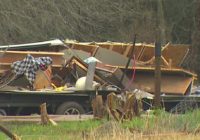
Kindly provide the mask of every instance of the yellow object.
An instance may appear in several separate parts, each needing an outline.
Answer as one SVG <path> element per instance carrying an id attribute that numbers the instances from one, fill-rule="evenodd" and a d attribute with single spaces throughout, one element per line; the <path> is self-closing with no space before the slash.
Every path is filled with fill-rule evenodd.
<path id="1" fill-rule="evenodd" d="M 52 82 L 51 84 L 55 90 L 55 91 L 59 92 L 64 91 L 65 87 L 66 88 L 68 87 L 66 85 L 61 87 L 56 87 Z"/>

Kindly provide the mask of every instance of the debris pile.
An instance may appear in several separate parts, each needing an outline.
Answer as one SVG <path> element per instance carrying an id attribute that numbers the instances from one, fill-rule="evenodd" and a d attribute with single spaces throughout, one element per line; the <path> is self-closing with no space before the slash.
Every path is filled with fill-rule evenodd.
<path id="1" fill-rule="evenodd" d="M 128 90 L 140 89 L 153 94 L 154 92 L 154 59 L 155 61 L 154 52 L 154 44 L 136 43 L 135 45 L 131 43 L 105 42 L 79 42 L 71 40 L 66 40 L 63 42 L 59 40 L 17 45 L 0 46 L 0 68 L 1 84 L 8 85 L 5 79 L 5 73 L 10 70 L 12 65 L 16 63 L 16 61 L 21 61 L 30 55 L 35 58 L 48 57 L 52 59 L 53 63 L 49 69 L 49 73 L 45 75 L 45 71 L 41 72 L 42 71 L 37 72 L 34 82 L 34 86 L 35 90 L 39 90 L 51 87 L 58 90 L 72 89 L 76 88 L 77 84 L 82 84 L 81 90 L 99 88 L 116 88 Z M 164 94 L 179 94 L 184 95 L 189 93 L 196 75 L 186 70 L 181 68 L 181 66 L 184 62 L 189 51 L 189 45 L 175 45 L 169 43 L 162 47 L 162 67 L 161 92 Z M 22 86 L 24 89 L 26 86 L 21 85 L 17 82 L 12 81 L 10 86 Z M 125 70 L 125 66 L 127 63 L 129 57 L 132 58 L 127 70 Z M 131 47 L 134 47 L 134 55 L 131 56 Z M 47 84 L 43 84 L 45 78 L 49 87 L 47 87 Z M 122 80 L 121 78 L 124 72 L 126 72 Z M 85 76 L 85 80 L 80 80 L 84 78 Z M 58 89 L 58 87 L 63 87 Z"/>
<path id="2" fill-rule="evenodd" d="M 107 111 L 117 120 L 130 119 L 134 116 L 138 116 L 141 108 L 139 100 L 143 98 L 153 98 L 154 91 L 154 71 L 155 67 L 154 44 L 136 43 L 100 42 L 79 42 L 71 40 L 67 40 L 63 41 L 59 40 L 53 40 L 42 42 L 16 45 L 0 46 L 0 90 L 4 91 L 17 90 L 26 91 L 30 90 L 37 91 L 53 91 L 57 93 L 69 93 L 66 91 L 92 91 L 107 90 L 118 91 L 125 94 L 124 99 L 120 99 L 118 103 L 119 96 L 114 93 L 109 94 L 106 98 L 97 94 L 94 99 L 92 104 L 94 115 L 95 115 L 101 118 L 104 114 L 105 106 L 104 104 L 107 98 Z M 190 94 L 196 76 L 197 75 L 180 67 L 186 60 L 190 45 L 172 44 L 169 43 L 162 47 L 161 66 L 161 93 L 164 95 L 186 95 Z"/>

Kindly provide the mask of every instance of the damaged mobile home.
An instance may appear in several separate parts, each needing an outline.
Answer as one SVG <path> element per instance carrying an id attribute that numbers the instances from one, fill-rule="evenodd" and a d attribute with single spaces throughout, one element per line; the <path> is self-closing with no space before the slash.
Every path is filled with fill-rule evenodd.
<path id="1" fill-rule="evenodd" d="M 0 87 L 1 93 L 5 92 L 4 99 L 8 100 L 1 102 L 7 102 L 11 97 L 15 104 L 8 103 L 10 105 L 17 106 L 19 105 L 18 101 L 27 100 L 20 106 L 25 106 L 29 103 L 30 106 L 36 106 L 44 102 L 52 106 L 51 112 L 59 114 L 69 114 L 63 108 L 73 105 L 78 108 L 81 113 L 89 111 L 91 107 L 91 96 L 95 96 L 97 91 L 105 100 L 108 93 L 115 92 L 116 94 L 120 94 L 121 90 L 130 91 L 138 89 L 145 92 L 147 97 L 154 95 L 154 71 L 155 67 L 154 46 L 153 44 L 138 43 L 134 44 L 130 43 L 108 42 L 79 42 L 72 40 L 67 40 L 63 41 L 56 39 L 56 40 L 34 43 L 16 45 L 0 46 Z M 190 95 L 193 83 L 197 75 L 180 67 L 186 58 L 190 47 L 189 45 L 175 44 L 168 43 L 162 47 L 161 66 L 161 71 L 162 75 L 161 82 L 161 94 L 179 96 Z M 13 71 L 12 64 L 20 61 L 24 63 L 25 58 L 30 55 L 33 59 L 32 65 L 44 64 L 43 63 L 40 58 L 47 57 L 52 58 L 52 63 L 44 69 L 39 68 L 35 72 L 34 82 L 32 84 L 33 88 L 30 92 L 30 82 L 27 77 L 25 72 L 20 75 L 16 75 Z M 132 58 L 128 68 L 125 68 L 129 58 Z M 1 103 L 1 108 L 5 109 L 8 104 Z M 134 46 L 134 55 L 131 57 L 131 50 Z M 71 102 L 71 104 L 65 102 L 64 97 L 68 96 L 67 102 Z M 28 70 L 23 71 L 31 71 L 29 66 Z M 40 94 L 44 95 L 41 97 L 38 96 Z M 24 94 L 30 94 L 29 97 Z"/>

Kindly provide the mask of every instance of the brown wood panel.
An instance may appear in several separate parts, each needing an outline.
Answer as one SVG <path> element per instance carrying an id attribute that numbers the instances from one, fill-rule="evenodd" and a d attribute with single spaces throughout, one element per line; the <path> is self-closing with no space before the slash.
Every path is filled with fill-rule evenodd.
<path id="1" fill-rule="evenodd" d="M 154 47 L 145 47 L 142 54 L 141 55 L 139 60 L 141 61 L 145 61 L 143 62 L 150 60 L 154 55 Z"/>
<path id="2" fill-rule="evenodd" d="M 52 72 L 50 66 L 46 71 L 38 70 L 36 73 L 36 78 L 34 84 L 34 86 L 36 90 L 41 89 L 47 88 L 51 86 L 51 78 Z"/>
<path id="3" fill-rule="evenodd" d="M 126 45 L 120 44 L 122 45 L 113 45 L 113 49 L 112 50 L 118 53 L 123 54 L 125 54 L 123 53 L 127 50 L 125 49 L 130 45 Z"/>
<path id="4" fill-rule="evenodd" d="M 182 61 L 187 53 L 189 49 L 189 45 L 173 45 L 171 44 L 165 48 L 164 49 L 162 52 L 162 55 L 168 62 L 170 58 L 172 61 L 172 67 L 176 67 L 179 66 L 179 65 Z"/>
<path id="5" fill-rule="evenodd" d="M 110 48 L 110 45 L 108 44 L 100 44 L 102 45 L 97 45 L 103 48 L 108 49 Z"/>
<path id="6" fill-rule="evenodd" d="M 185 94 L 186 91 L 190 85 L 193 80 L 193 78 L 189 77 L 185 77 L 181 75 L 162 75 L 161 78 L 161 91 L 162 93 L 171 94 Z M 146 73 L 137 73 L 135 77 L 135 79 L 133 83 L 133 87 L 136 88 L 144 90 L 151 93 L 154 93 L 154 74 Z"/>
<path id="7" fill-rule="evenodd" d="M 144 48 L 144 46 L 140 45 L 142 46 L 135 46 L 134 51 L 134 53 L 136 60 L 139 60 L 139 58 Z M 127 57 L 130 57 L 131 53 L 131 49 L 130 47 Z M 132 47 L 132 46 L 131 45 L 131 47 Z"/>
<path id="8" fill-rule="evenodd" d="M 3 52 L 5 51 L 0 51 L 0 55 L 3 57 L 0 57 L 0 63 L 13 63 L 13 62 L 22 60 L 28 55 L 26 54 L 30 54 L 34 57 L 47 57 L 47 56 L 52 58 L 53 60 L 53 65 L 60 65 L 64 64 L 64 59 L 63 57 L 64 53 L 60 53 L 46 52 L 41 52 L 25 51 L 9 51 Z"/>

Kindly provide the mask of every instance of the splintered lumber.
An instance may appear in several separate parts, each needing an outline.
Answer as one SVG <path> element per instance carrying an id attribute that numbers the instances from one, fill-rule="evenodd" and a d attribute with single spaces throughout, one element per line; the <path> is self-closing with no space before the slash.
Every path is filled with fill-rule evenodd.
<path id="1" fill-rule="evenodd" d="M 103 118 L 104 110 L 103 102 L 102 95 L 95 95 L 97 96 L 93 99 L 92 104 L 94 118 L 100 118 L 98 119 Z"/>
<path id="2" fill-rule="evenodd" d="M 5 134 L 10 138 L 13 140 L 21 140 L 21 138 L 15 134 L 10 131 L 6 128 L 4 126 L 0 125 L 0 131 L 1 131 Z"/>
<path id="3" fill-rule="evenodd" d="M 126 87 L 126 86 L 129 82 L 129 80 L 127 76 L 125 74 L 123 79 L 124 80 L 120 81 L 123 74 L 123 71 L 118 67 L 104 64 L 100 63 L 97 63 L 96 68 L 97 69 L 99 73 L 103 73 L 101 74 L 101 78 L 108 82 L 109 83 L 113 85 L 118 85 L 122 88 Z"/>
<path id="4" fill-rule="evenodd" d="M 111 114 L 114 119 L 118 121 L 124 121 L 122 120 L 127 119 L 131 120 L 133 117 L 138 116 L 140 115 L 140 111 L 141 107 L 142 107 L 140 103 L 136 98 L 135 94 L 131 93 L 126 93 L 125 100 L 123 100 L 120 98 L 114 93 L 110 93 L 107 97 L 107 103 L 109 114 Z"/>
<path id="5" fill-rule="evenodd" d="M 110 113 L 113 117 L 115 120 L 119 121 L 122 117 L 122 113 L 123 111 L 121 106 L 124 104 L 120 104 L 119 98 L 117 97 L 115 93 L 111 92 L 113 93 L 110 93 L 107 97 L 107 105 Z"/>
<path id="6" fill-rule="evenodd" d="M 127 119 L 131 120 L 134 116 L 139 116 L 139 109 L 138 102 L 135 96 L 135 94 L 129 93 L 127 93 L 126 97 L 126 101 L 124 105 L 124 116 L 122 116 L 126 119 Z"/>
<path id="7" fill-rule="evenodd" d="M 107 53 L 112 52 L 117 53 L 123 56 L 128 57 L 131 55 L 131 46 L 134 44 L 130 43 L 110 42 L 79 42 L 71 40 L 65 40 L 65 42 L 68 46 L 69 45 L 73 46 L 74 49 L 79 50 L 83 50 L 83 51 L 91 53 L 98 57 L 101 57 L 99 58 L 106 61 L 101 61 L 105 63 L 107 62 L 109 63 L 116 64 L 116 66 L 118 61 L 118 65 L 119 67 L 122 63 L 124 59 L 122 56 L 123 60 L 121 60 L 118 58 L 114 56 L 118 56 L 114 54 L 112 55 L 118 60 L 120 60 L 115 62 L 109 60 L 116 60 L 114 59 L 106 59 L 107 57 Z M 168 43 L 162 47 L 162 55 L 165 60 L 167 60 L 163 62 L 168 62 L 170 58 L 171 60 L 172 58 L 172 66 L 175 67 L 179 67 L 182 63 L 186 57 L 187 53 L 188 55 L 189 48 L 192 46 L 185 44 L 174 44 Z M 134 47 L 135 53 L 134 52 L 136 60 L 139 61 L 148 62 L 154 55 L 154 49 L 155 45 L 153 44 L 140 43 L 136 43 Z M 100 51 L 101 53 L 103 48 L 108 50 L 106 51 L 103 50 L 105 53 L 102 54 L 102 53 L 99 54 Z M 104 58 L 100 56 L 101 54 L 104 56 L 106 56 Z M 168 63 L 163 63 L 166 64 Z"/>
<path id="8" fill-rule="evenodd" d="M 49 118 L 48 113 L 47 115 L 46 103 L 44 103 L 40 105 L 41 119 L 41 124 L 43 125 L 47 125 L 49 121 L 52 125 L 56 126 L 58 124 L 56 122 Z"/>

